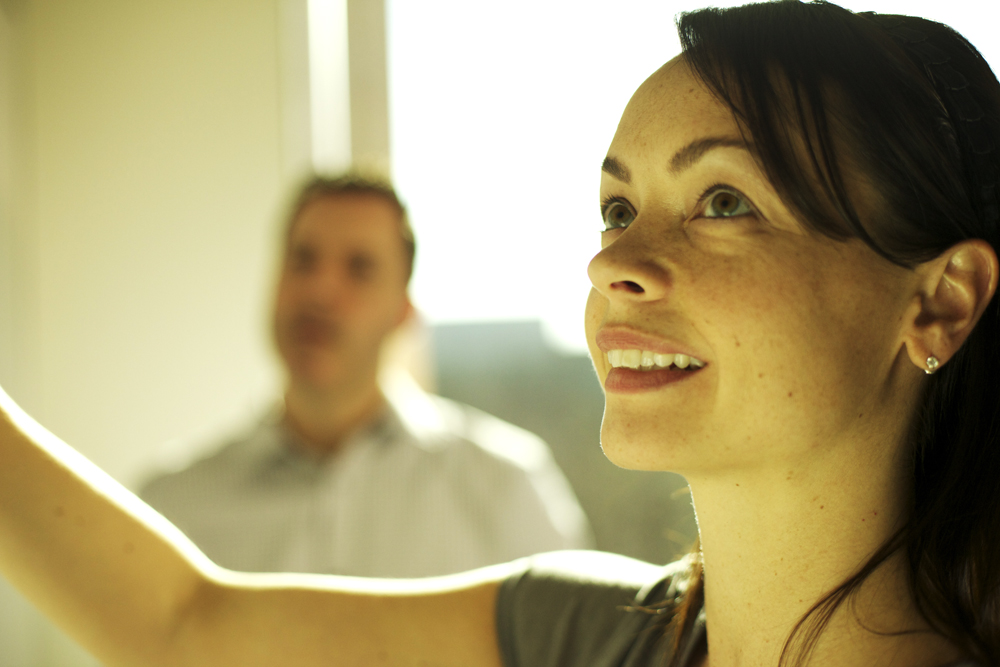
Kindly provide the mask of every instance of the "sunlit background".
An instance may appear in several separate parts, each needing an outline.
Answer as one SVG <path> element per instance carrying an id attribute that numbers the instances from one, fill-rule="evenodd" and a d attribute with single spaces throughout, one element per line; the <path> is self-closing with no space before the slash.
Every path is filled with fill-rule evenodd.
<path id="1" fill-rule="evenodd" d="M 642 80 L 679 50 L 672 19 L 698 1 L 412 0 L 0 0 L 0 382 L 29 412 L 124 483 L 134 487 L 152 467 L 189 456 L 275 398 L 281 383 L 266 334 L 279 216 L 290 190 L 311 168 L 334 170 L 354 162 L 391 173 L 411 211 L 420 246 L 412 294 L 432 331 L 440 391 L 488 409 L 546 436 L 595 524 L 601 547 L 663 561 L 693 538 L 688 508 L 676 478 L 617 470 L 602 460 L 597 444 L 601 394 L 583 352 L 581 312 L 588 288 L 585 266 L 599 246 L 598 169 L 625 103 Z M 95 664 L 52 629 L 10 588 L 0 583 L 0 667 L 60 667 Z M 994 4 L 979 0 L 842 2 L 851 9 L 917 14 L 949 23 L 980 47 L 989 62 L 1000 63 Z"/>
<path id="2" fill-rule="evenodd" d="M 602 2 L 515 0 L 499 3 L 452 0 L 388 0 L 388 26 L 393 175 L 411 206 L 422 247 L 413 285 L 416 300 L 432 322 L 526 319 L 542 321 L 551 340 L 571 349 L 585 350 L 581 313 L 589 286 L 585 267 L 599 245 L 598 187 L 600 166 L 623 109 L 636 86 L 681 49 L 673 23 L 677 12 L 702 6 L 697 2 L 634 0 Z M 991 18 L 1000 18 L 1000 8 L 983 1 L 862 0 L 840 3 L 853 10 L 916 14 L 951 24 L 981 49 L 988 61 L 999 62 L 1000 49 Z M 736 6 L 743 2 L 720 1 L 712 6 Z"/>

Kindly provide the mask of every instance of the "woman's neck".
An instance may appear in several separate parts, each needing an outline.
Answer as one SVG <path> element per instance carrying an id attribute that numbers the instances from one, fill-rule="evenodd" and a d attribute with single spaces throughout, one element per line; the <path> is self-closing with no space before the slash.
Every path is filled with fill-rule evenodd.
<path id="1" fill-rule="evenodd" d="M 852 455 L 817 457 L 803 464 L 709 476 L 688 476 L 696 509 L 704 564 L 705 596 L 710 667 L 777 667 L 783 647 L 795 626 L 814 604 L 852 575 L 900 528 L 909 510 L 906 465 L 870 454 L 880 448 L 860 448 Z M 959 657 L 943 639 L 929 632 L 912 604 L 903 554 L 894 554 L 834 614 L 814 647 L 810 667 L 936 667 Z M 919 629 L 916 634 L 883 634 Z M 796 638 L 809 636 L 807 624 Z M 866 480 L 865 488 L 858 488 L 855 480 Z"/>

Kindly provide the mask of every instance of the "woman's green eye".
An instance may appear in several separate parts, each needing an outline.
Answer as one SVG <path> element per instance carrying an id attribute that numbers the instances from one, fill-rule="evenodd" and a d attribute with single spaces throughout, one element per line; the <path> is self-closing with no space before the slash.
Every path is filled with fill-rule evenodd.
<path id="1" fill-rule="evenodd" d="M 725 190 L 719 190 L 710 196 L 705 213 L 705 217 L 714 218 L 734 217 L 752 213 L 753 209 L 749 205 L 742 197 L 732 192 Z"/>
<path id="2" fill-rule="evenodd" d="M 604 214 L 604 221 L 606 230 L 628 227 L 634 219 L 634 215 L 630 208 L 622 202 L 618 201 L 612 201 L 605 207 Z"/>

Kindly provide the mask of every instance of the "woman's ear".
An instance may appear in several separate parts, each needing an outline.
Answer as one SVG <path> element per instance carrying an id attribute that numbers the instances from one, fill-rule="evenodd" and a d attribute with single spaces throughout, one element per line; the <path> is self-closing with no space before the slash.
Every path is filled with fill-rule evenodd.
<path id="1" fill-rule="evenodd" d="M 920 292 L 914 297 L 920 301 L 915 316 L 909 324 L 904 339 L 910 359 L 920 369 L 933 371 L 937 366 L 945 364 L 959 349 L 971 332 L 994 295 L 998 277 L 998 260 L 994 249 L 985 241 L 974 239 L 959 242 L 938 257 L 919 266 L 916 271 L 922 278 L 919 283 Z M 936 364 L 928 361 L 931 357 L 937 360 Z"/>

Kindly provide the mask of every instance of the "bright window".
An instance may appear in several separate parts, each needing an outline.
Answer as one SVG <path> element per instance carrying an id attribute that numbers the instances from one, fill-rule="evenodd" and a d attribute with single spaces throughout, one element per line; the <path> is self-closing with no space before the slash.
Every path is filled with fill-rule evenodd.
<path id="1" fill-rule="evenodd" d="M 598 187 L 600 166 L 621 113 L 632 92 L 651 72 L 680 51 L 673 20 L 676 13 L 700 3 L 639 0 L 596 2 L 541 0 L 470 1 L 466 0 L 388 0 L 391 125 L 394 178 L 410 207 L 420 247 L 412 294 L 431 323 L 505 319 L 541 319 L 554 338 L 574 348 L 583 348 L 582 312 L 589 285 L 585 266 L 599 247 Z M 885 0 L 843 3 L 849 8 L 920 14 L 952 24 L 997 63 L 990 22 L 984 20 L 981 0 L 943 2 Z M 717 7 L 741 2 L 712 2 Z"/>

